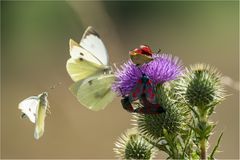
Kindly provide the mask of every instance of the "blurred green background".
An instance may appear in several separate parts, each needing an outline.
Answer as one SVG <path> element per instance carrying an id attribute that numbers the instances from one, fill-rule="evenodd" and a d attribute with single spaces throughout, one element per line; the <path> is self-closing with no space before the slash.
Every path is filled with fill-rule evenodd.
<path id="1" fill-rule="evenodd" d="M 185 66 L 199 62 L 207 63 L 216 67 L 224 74 L 237 81 L 239 80 L 239 1 L 222 2 L 208 2 L 179 2 L 167 2 L 161 1 L 147 2 L 116 2 L 110 1 L 102 2 L 64 1 L 40 2 L 28 1 L 24 2 L 10 1 L 1 1 L 1 158 L 9 158 L 104 158 L 114 158 L 113 147 L 116 140 L 121 133 L 131 126 L 131 115 L 121 108 L 120 98 L 116 98 L 105 110 L 98 112 L 93 112 L 80 105 L 74 96 L 69 92 L 68 87 L 73 83 L 66 71 L 65 65 L 67 60 L 70 56 L 68 42 L 70 38 L 80 41 L 82 35 L 87 26 L 92 25 L 100 34 L 109 52 L 111 64 L 115 62 L 118 66 L 128 59 L 128 51 L 142 44 L 149 44 L 155 52 L 160 48 L 164 52 L 169 53 L 181 58 Z M 219 122 L 211 139 L 210 144 L 210 150 L 221 131 L 225 131 L 220 148 L 222 152 L 217 154 L 217 159 L 239 159 L 239 91 L 226 87 L 229 96 L 222 104 L 218 106 L 212 120 Z M 46 118 L 45 135 L 37 142 L 33 137 L 34 125 L 27 120 L 20 120 L 21 114 L 17 107 L 19 102 L 25 98 L 45 91 L 58 82 L 63 83 L 54 90 L 49 91 L 49 98 L 51 109 L 51 115 Z M 156 158 L 163 158 L 167 156 L 160 152 Z"/>

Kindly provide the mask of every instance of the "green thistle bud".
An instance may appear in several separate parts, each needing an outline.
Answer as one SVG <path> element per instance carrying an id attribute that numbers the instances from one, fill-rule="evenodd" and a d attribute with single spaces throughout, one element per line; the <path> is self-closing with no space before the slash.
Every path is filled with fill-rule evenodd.
<path id="1" fill-rule="evenodd" d="M 121 136 L 115 144 L 116 148 L 114 148 L 114 151 L 119 159 L 151 159 L 155 156 L 155 152 L 156 152 L 152 145 L 150 144 L 143 138 L 137 133 L 137 129 L 133 128 L 134 129 L 128 129 L 126 133 L 121 135 Z"/>
<path id="2" fill-rule="evenodd" d="M 213 131 L 215 124 L 210 122 L 208 118 L 214 112 L 214 107 L 224 99 L 224 91 L 221 84 L 221 77 L 219 73 L 213 68 L 207 65 L 201 64 L 191 66 L 188 70 L 187 68 L 186 71 L 183 75 L 175 84 L 175 91 L 179 97 L 178 99 L 184 101 L 192 111 L 194 120 L 192 126 L 192 128 L 195 133 L 194 135 L 195 139 L 195 144 L 198 144 L 198 154 L 200 157 L 200 159 L 207 159 L 207 154 L 208 140 Z"/>
<path id="3" fill-rule="evenodd" d="M 223 95 L 223 90 L 221 84 L 221 78 L 220 74 L 216 71 L 216 69 L 210 67 L 210 66 L 203 64 L 198 64 L 190 67 L 190 69 L 186 69 L 185 73 L 179 81 L 178 80 L 177 90 L 185 99 L 191 106 L 204 107 L 209 107 L 214 106 L 223 100 L 224 94 Z"/>
<path id="4" fill-rule="evenodd" d="M 157 114 L 137 114 L 133 116 L 134 125 L 137 125 L 140 133 L 141 134 L 146 137 L 156 140 L 162 137 L 163 135 L 163 130 L 166 129 L 168 133 L 176 134 L 180 132 L 184 127 L 188 121 L 187 120 L 188 118 L 186 108 L 181 104 L 183 103 L 178 103 L 174 100 L 170 99 L 171 95 L 169 94 L 172 94 L 170 90 L 165 89 L 163 85 L 158 85 L 157 88 L 157 93 L 158 102 L 166 111 L 165 113 Z"/>

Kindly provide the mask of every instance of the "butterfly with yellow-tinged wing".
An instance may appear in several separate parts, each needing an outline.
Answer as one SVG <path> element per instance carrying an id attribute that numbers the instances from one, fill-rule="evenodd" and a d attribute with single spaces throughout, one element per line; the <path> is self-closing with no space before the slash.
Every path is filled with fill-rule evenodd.
<path id="1" fill-rule="evenodd" d="M 37 139 L 38 139 L 43 136 L 44 130 L 44 123 L 47 111 L 48 111 L 49 105 L 47 98 L 48 94 L 47 92 L 43 92 L 37 96 L 32 96 L 20 102 L 18 107 L 22 112 L 22 116 L 20 117 L 28 117 L 31 122 L 35 124 L 34 138 Z"/>
<path id="2" fill-rule="evenodd" d="M 101 39 L 98 33 L 90 26 L 85 31 L 81 40 L 79 44 L 71 39 L 69 40 L 70 54 L 71 58 L 67 61 L 66 65 L 67 71 L 70 76 L 75 83 L 70 86 L 70 90 L 77 98 L 80 103 L 89 109 L 96 111 L 103 109 L 112 101 L 115 95 L 111 90 L 111 86 L 115 79 L 112 69 L 108 63 L 109 60 L 106 48 Z"/>

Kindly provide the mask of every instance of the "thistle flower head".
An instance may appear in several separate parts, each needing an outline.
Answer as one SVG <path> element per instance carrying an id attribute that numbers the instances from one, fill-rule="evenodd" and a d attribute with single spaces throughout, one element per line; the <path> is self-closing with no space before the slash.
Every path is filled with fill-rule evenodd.
<path id="1" fill-rule="evenodd" d="M 134 64 L 133 64 L 131 60 L 129 60 L 121 66 L 121 69 L 119 69 L 115 72 L 116 80 L 114 84 L 112 86 L 113 91 L 114 91 L 120 95 L 126 95 L 130 93 L 135 86 L 137 82 L 142 76 L 142 71 L 144 68 L 144 66 L 140 67 L 138 67 Z"/>
<path id="2" fill-rule="evenodd" d="M 209 66 L 209 65 L 202 64 L 192 65 L 189 69 L 186 69 L 186 71 L 181 79 L 177 82 L 178 84 L 176 88 L 176 89 L 186 100 L 191 106 L 203 107 L 207 107 L 214 106 L 218 103 L 222 101 L 224 97 L 224 91 L 221 84 L 221 75 L 217 72 L 215 68 Z"/>
<path id="3" fill-rule="evenodd" d="M 121 69 L 118 69 L 116 73 L 115 72 L 116 77 L 116 81 L 113 85 L 112 89 L 120 95 L 126 95 L 130 93 L 135 86 L 137 82 L 143 75 L 144 74 L 150 78 L 153 82 L 155 84 L 162 84 L 167 81 L 174 80 L 181 73 L 182 69 L 181 63 L 180 63 L 178 58 L 170 55 L 164 54 L 153 54 L 152 56 L 154 59 L 150 62 L 141 66 L 137 66 L 130 61 L 121 66 Z"/>
<path id="4" fill-rule="evenodd" d="M 153 54 L 153 56 L 154 60 L 148 63 L 146 68 L 145 70 L 145 74 L 156 84 L 163 84 L 164 82 L 173 80 L 177 78 L 180 74 L 182 70 L 182 67 L 181 63 L 177 57 L 173 57 L 172 55 L 162 54 Z"/>
<path id="5" fill-rule="evenodd" d="M 140 134 L 150 138 L 154 140 L 157 140 L 163 136 L 163 130 L 166 129 L 168 133 L 173 134 L 177 134 L 181 132 L 189 121 L 188 112 L 188 111 L 185 106 L 171 99 L 169 99 L 170 95 L 169 95 L 171 91 L 166 91 L 162 85 L 158 85 L 157 90 L 158 102 L 161 106 L 165 108 L 166 112 L 164 113 L 152 115 L 145 114 L 145 115 L 141 114 L 137 114 L 133 116 L 133 121 L 135 126 L 136 124 L 140 133 Z"/>
<path id="6" fill-rule="evenodd" d="M 122 135 L 115 144 L 116 148 L 114 148 L 114 151 L 119 159 L 152 159 L 155 155 L 155 148 L 154 150 L 151 144 L 150 144 L 140 136 L 135 128 L 127 130 L 127 132 L 123 134 Z"/>
<path id="7" fill-rule="evenodd" d="M 171 107 L 166 110 L 166 113 L 157 114 L 151 115 L 153 114 L 138 114 L 134 115 L 134 117 L 133 122 L 134 120 L 139 129 L 140 133 L 152 139 L 156 139 L 156 140 L 162 137 L 163 135 L 163 131 L 165 128 L 168 132 L 176 134 L 180 132 L 185 123 L 185 119 L 182 114 L 180 110 L 178 110 L 177 106 L 173 106 L 175 107 Z"/>

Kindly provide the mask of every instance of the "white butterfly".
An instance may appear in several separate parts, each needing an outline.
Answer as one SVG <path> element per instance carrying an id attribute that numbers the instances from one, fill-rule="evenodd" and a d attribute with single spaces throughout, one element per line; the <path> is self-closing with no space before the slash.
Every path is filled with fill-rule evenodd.
<path id="1" fill-rule="evenodd" d="M 80 103 L 86 107 L 92 110 L 97 111 L 105 108 L 113 99 L 115 95 L 111 90 L 111 86 L 115 78 L 111 68 L 108 64 L 108 56 L 107 51 L 99 35 L 92 27 L 88 27 L 84 33 L 82 38 L 79 44 L 71 39 L 69 43 L 70 48 L 70 52 L 71 58 L 68 60 L 66 65 L 67 71 L 72 79 L 75 83 L 69 88 L 71 92 L 75 95 Z"/>
<path id="2" fill-rule="evenodd" d="M 49 104 L 47 98 L 48 94 L 47 92 L 43 92 L 37 96 L 32 96 L 20 102 L 18 108 L 23 112 L 22 117 L 23 117 L 27 116 L 33 124 L 34 123 L 35 123 L 35 127 L 34 136 L 35 139 L 38 139 L 43 135 L 44 131 L 44 123 L 46 115 L 47 109 L 49 108 Z"/>

